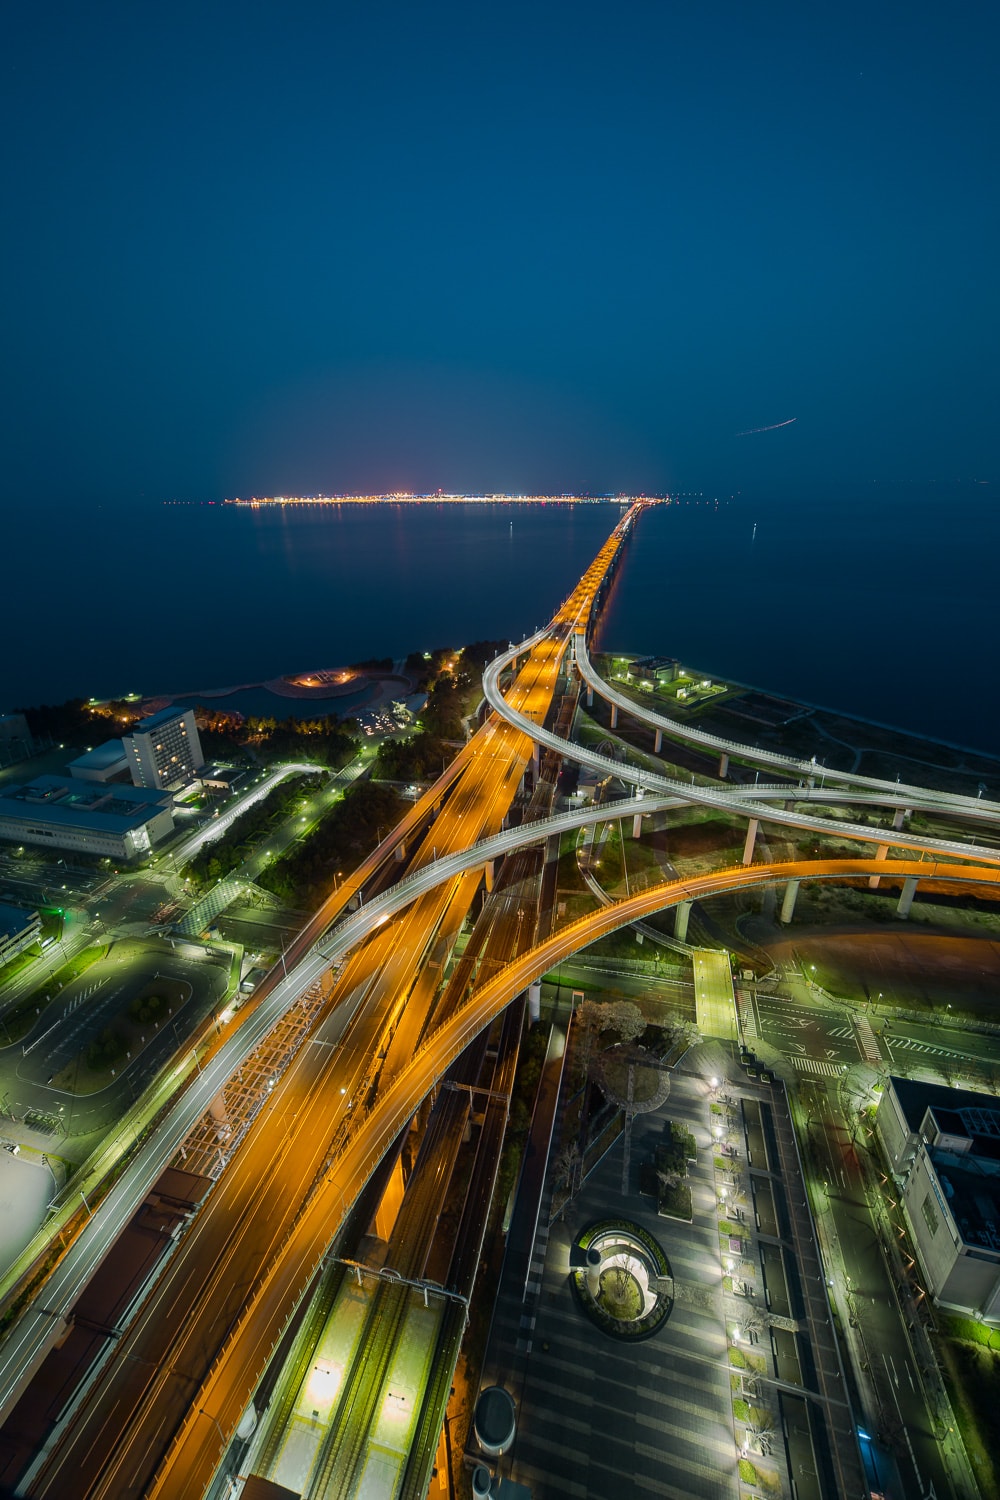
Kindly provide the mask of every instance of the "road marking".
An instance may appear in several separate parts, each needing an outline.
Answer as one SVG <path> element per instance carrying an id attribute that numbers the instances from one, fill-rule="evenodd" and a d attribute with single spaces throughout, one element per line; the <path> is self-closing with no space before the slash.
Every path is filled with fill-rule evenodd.
<path id="1" fill-rule="evenodd" d="M 795 1055 L 791 1059 L 793 1066 L 800 1071 L 822 1076 L 834 1077 L 840 1075 L 842 1068 L 830 1062 Z"/>

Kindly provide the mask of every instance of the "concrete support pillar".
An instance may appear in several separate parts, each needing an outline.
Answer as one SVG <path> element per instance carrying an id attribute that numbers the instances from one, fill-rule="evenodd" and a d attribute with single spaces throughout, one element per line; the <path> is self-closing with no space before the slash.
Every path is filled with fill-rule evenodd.
<path id="1" fill-rule="evenodd" d="M 756 838 L 759 825 L 759 819 L 752 818 L 748 825 L 742 860 L 742 864 L 746 866 L 752 863 Z"/>
<path id="2" fill-rule="evenodd" d="M 487 892 L 492 892 L 494 886 L 495 864 L 495 860 L 488 860 L 485 865 L 485 882 Z"/>
<path id="3" fill-rule="evenodd" d="M 729 764 L 729 754 L 724 752 L 720 754 L 718 768 L 718 776 L 720 780 L 725 780 L 728 774 Z"/>
<path id="4" fill-rule="evenodd" d="M 401 841 L 396 847 L 395 852 L 395 858 L 397 862 L 403 862 L 406 857 L 406 848 L 405 841 Z"/>
<path id="5" fill-rule="evenodd" d="M 655 732 L 654 747 L 654 753 L 659 754 L 662 748 L 663 734 L 662 729 L 657 728 Z"/>
<path id="6" fill-rule="evenodd" d="M 586 704 L 588 708 L 593 707 L 594 694 L 593 689 L 588 683 L 586 698 Z"/>
<path id="7" fill-rule="evenodd" d="M 906 818 L 910 816 L 912 810 L 908 808 L 899 808 L 894 814 L 892 827 L 896 832 L 902 829 Z"/>
<path id="8" fill-rule="evenodd" d="M 904 882 L 897 906 L 896 916 L 903 920 L 907 919 L 910 913 L 918 883 L 917 877 L 907 877 Z"/>
<path id="9" fill-rule="evenodd" d="M 596 1247 L 591 1247 L 586 1254 L 586 1277 L 588 1288 L 592 1296 L 596 1298 L 600 1289 L 600 1279 L 602 1267 L 602 1262 L 600 1252 Z"/>
<path id="10" fill-rule="evenodd" d="M 528 1015 L 529 1025 L 537 1022 L 540 1018 L 540 1009 L 541 987 L 540 982 L 533 982 L 529 987 L 527 992 L 528 998 Z"/>
<path id="11" fill-rule="evenodd" d="M 618 722 L 618 707 L 616 704 L 612 703 L 610 707 L 610 725 L 611 729 L 617 728 Z"/>
<path id="12" fill-rule="evenodd" d="M 881 844 L 877 846 L 876 858 L 880 861 L 885 860 L 888 852 L 888 844 Z M 869 880 L 869 889 L 878 889 L 880 882 L 880 875 L 872 875 Z"/>
<path id="13" fill-rule="evenodd" d="M 632 838 L 637 839 L 641 836 L 642 814 L 638 812 L 633 815 L 632 830 Z"/>
<path id="14" fill-rule="evenodd" d="M 535 781 L 539 779 L 540 763 L 540 746 L 536 741 L 533 745 L 532 756 L 532 765 Z"/>
<path id="15" fill-rule="evenodd" d="M 689 917 L 692 905 L 691 901 L 681 901 L 675 909 L 674 937 L 681 942 L 686 941 Z"/>
<path id="16" fill-rule="evenodd" d="M 397 1158 L 375 1216 L 375 1232 L 380 1239 L 388 1242 L 397 1217 L 405 1189 L 403 1178 L 401 1158 Z"/>
<path id="17" fill-rule="evenodd" d="M 787 882 L 784 893 L 780 915 L 781 924 L 788 924 L 792 920 L 800 883 L 799 879 L 792 879 Z"/>

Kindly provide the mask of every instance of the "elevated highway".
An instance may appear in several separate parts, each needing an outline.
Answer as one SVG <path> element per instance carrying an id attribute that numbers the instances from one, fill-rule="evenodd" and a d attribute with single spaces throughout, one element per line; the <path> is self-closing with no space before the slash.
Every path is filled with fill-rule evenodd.
<path id="1" fill-rule="evenodd" d="M 624 694 L 596 672 L 589 656 L 585 633 L 581 631 L 574 635 L 574 657 L 582 679 L 590 690 L 621 711 L 665 736 L 686 742 L 752 766 L 763 767 L 798 779 L 822 776 L 825 781 L 851 789 L 911 793 L 922 805 L 929 794 L 927 789 L 816 765 L 815 759 L 808 761 L 751 746 L 714 735 L 650 709 Z M 941 811 L 950 809 L 965 816 L 971 816 L 981 800 L 955 793 L 937 792 L 933 796 Z M 991 803 L 993 818 L 1000 818 L 1000 803 Z"/>
<path id="2" fill-rule="evenodd" d="M 165 1161 L 269 1026 L 330 964 L 329 956 L 312 945 L 385 860 L 386 853 L 425 832 L 409 859 L 417 872 L 446 850 L 467 848 L 497 830 L 513 799 L 532 751 L 532 740 L 503 720 L 492 718 L 370 860 L 334 894 L 286 953 L 285 966 L 267 977 L 255 1008 L 190 1085 L 183 1099 L 158 1126 L 45 1287 L 44 1307 L 34 1304 L 15 1329 L 0 1365 L 0 1400 L 8 1408 L 72 1306 L 75 1295 Z M 209 1364 L 220 1310 L 199 1292 L 206 1279 L 217 1282 L 218 1255 L 198 1263 L 206 1228 L 179 1248 L 172 1267 L 171 1296 L 141 1314 L 128 1356 L 114 1349 L 88 1402 L 33 1481 L 33 1495 L 116 1495 L 140 1491 Z M 381 933 L 389 912 L 361 910 L 342 951 L 352 953 L 338 982 L 336 1019 L 342 1039 L 329 1053 L 331 1064 L 311 1084 L 328 1102 L 324 1123 L 312 1122 L 310 1143 L 340 1142 L 351 1135 L 363 1110 L 374 1109 L 391 1070 L 413 1060 L 435 993 L 433 953 L 450 945 L 479 883 L 478 857 L 471 873 L 438 870 L 420 889 L 408 888 L 403 920 Z M 589 615 L 592 602 L 640 507 L 633 508 L 617 527 L 532 654 L 512 694 L 528 724 L 541 723 L 547 715 L 573 627 Z M 268 1295 L 266 1270 L 282 1233 L 289 1235 L 296 1220 L 290 1204 L 271 1219 L 266 1196 L 255 1206 L 248 1200 L 237 1212 L 236 1238 L 225 1252 L 228 1289 L 249 1307 Z M 270 1109 L 260 1116 L 243 1149 L 267 1182 L 276 1156 L 294 1149 L 304 1130 L 301 1108 L 284 1116 Z M 164 1372 L 152 1382 L 126 1378 L 144 1364 Z M 165 1325 L 178 1336 L 160 1350 L 157 1329 Z M 198 1218 L 208 1227 L 213 1217 L 213 1194 Z M 294 1296 L 277 1315 L 286 1319 L 295 1304 Z M 282 1095 L 291 1099 L 294 1075 Z M 233 1319 L 223 1317 L 221 1337 Z M 104 1400 L 112 1384 L 118 1396 Z"/>
<path id="3" fill-rule="evenodd" d="M 355 874 L 331 904 L 341 919 L 283 975 L 272 970 L 270 993 L 197 1073 L 180 1102 L 149 1138 L 48 1282 L 44 1308 L 31 1308 L 5 1340 L 0 1361 L 0 1408 L 8 1409 L 95 1268 L 184 1139 L 228 1080 L 285 1010 L 334 963 L 339 962 L 419 898 L 447 882 L 521 848 L 582 827 L 683 806 L 691 797 L 691 789 L 679 782 L 671 795 L 635 797 L 615 803 L 578 809 L 500 833 L 430 861 L 348 916 L 343 916 L 343 904 L 401 839 L 398 828 Z M 841 803 L 844 794 L 819 788 L 756 787 L 704 793 L 712 806 L 748 817 L 756 805 L 763 816 L 813 831 L 936 856 L 951 855 L 981 865 L 1000 866 L 1000 850 L 816 818 L 772 807 L 762 799 L 787 800 L 789 793 L 810 803 Z M 912 800 L 893 791 L 858 794 L 850 800 L 864 805 L 897 807 Z M 905 879 L 907 871 L 902 860 L 876 861 L 881 874 Z M 931 864 L 924 862 L 914 871 L 924 880 L 931 880 Z M 972 802 L 984 821 L 992 821 L 991 809 Z M 417 825 L 416 807 L 407 815 L 405 833 Z M 439 796 L 443 788 L 432 788 L 427 797 Z"/>
<path id="4" fill-rule="evenodd" d="M 639 795 L 649 791 L 699 805 L 735 811 L 749 820 L 777 823 L 828 835 L 833 825 L 844 838 L 913 849 L 931 846 L 921 836 L 838 820 L 834 826 L 829 819 L 812 819 L 790 808 L 771 806 L 759 800 L 762 787 L 719 790 L 673 779 L 564 740 L 545 729 L 534 726 L 504 697 L 499 679 L 523 648 L 514 648 L 488 666 L 484 675 L 484 692 L 492 708 L 514 726 L 533 736 L 534 740 L 569 759 L 636 788 Z M 953 815 L 995 825 L 1000 824 L 1000 805 L 962 797 L 960 810 L 949 794 L 884 782 L 874 791 L 853 796 L 845 789 L 840 794 L 815 797 L 816 787 L 785 784 L 764 789 L 775 801 L 790 802 L 812 800 L 839 803 L 875 799 L 879 804 Z M 998 855 L 961 841 L 933 840 L 935 852 L 952 853 L 959 857 L 995 859 Z"/>
<path id="5" fill-rule="evenodd" d="M 353 1204 L 397 1134 L 468 1042 L 534 978 L 604 933 L 671 905 L 774 880 L 895 878 L 991 885 L 1000 883 L 1000 850 L 810 816 L 795 803 L 861 801 L 889 807 L 940 806 L 936 795 L 888 784 L 854 793 L 810 787 L 699 788 L 632 768 L 571 744 L 543 727 L 569 643 L 589 619 L 592 603 L 638 511 L 632 509 L 547 628 L 491 665 L 485 690 L 496 713 L 378 849 L 307 925 L 280 968 L 268 975 L 256 1005 L 195 1076 L 178 1105 L 159 1123 L 46 1287 L 44 1306 L 32 1305 L 0 1357 L 0 1408 L 8 1407 L 93 1267 L 182 1139 L 266 1030 L 331 965 L 341 964 L 323 1064 L 303 1062 L 249 1144 L 242 1182 L 270 1176 L 275 1161 L 299 1157 L 295 1188 L 269 1220 L 276 1198 L 249 1193 L 225 1255 L 245 1256 L 224 1266 L 236 1299 L 213 1311 L 199 1290 L 209 1270 L 219 1286 L 219 1251 L 208 1268 L 199 1263 L 197 1242 L 178 1248 L 169 1317 L 179 1330 L 196 1309 L 189 1337 L 198 1357 L 182 1368 L 168 1339 L 162 1364 L 173 1382 L 156 1380 L 126 1417 L 95 1397 L 93 1418 L 59 1451 L 34 1495 L 74 1497 L 139 1493 L 187 1497 L 205 1487 L 279 1336 Z M 900 850 L 907 857 L 747 864 L 693 880 L 664 883 L 570 925 L 509 963 L 457 1010 L 435 1020 L 433 962 L 467 911 L 485 863 L 565 829 L 692 802 L 830 835 Z M 632 783 L 639 796 L 501 832 L 499 828 L 537 743 Z M 344 915 L 393 851 L 410 848 L 411 871 L 391 889 Z M 321 1120 L 291 1092 L 306 1080 L 326 1100 Z M 499 691 L 500 674 L 522 655 L 527 660 L 508 696 Z M 961 816 L 996 820 L 1000 810 L 966 798 Z M 116 1390 L 128 1391 L 128 1362 L 117 1365 Z M 165 1306 L 150 1310 L 150 1336 Z M 210 1226 L 213 1198 L 201 1212 Z"/>
<path id="6" fill-rule="evenodd" d="M 430 861 L 340 921 L 281 978 L 280 968 L 268 996 L 195 1076 L 181 1101 L 150 1137 L 50 1279 L 43 1306 L 31 1308 L 4 1342 L 0 1373 L 0 1399 L 10 1406 L 95 1268 L 193 1126 L 206 1112 L 226 1081 L 291 1004 L 334 963 L 340 962 L 416 900 L 468 871 L 479 871 L 486 863 L 560 833 L 620 818 L 624 819 L 684 805 L 691 791 L 680 783 L 680 795 L 638 797 L 597 807 L 583 808 L 503 832 Z M 865 838 L 867 842 L 938 856 L 952 854 L 980 865 L 1000 866 L 1000 852 L 965 844 L 805 817 L 782 811 L 781 820 L 830 835 Z M 759 787 L 734 788 L 712 794 L 713 805 L 744 814 L 751 799 L 785 799 L 790 791 L 811 802 L 843 802 L 843 794 L 818 788 Z M 931 863 L 923 862 L 910 872 L 902 859 L 869 862 L 884 875 L 900 879 L 913 872 L 925 881 L 933 879 Z M 881 806 L 902 805 L 894 791 L 855 795 L 852 801 Z M 371 870 L 398 841 L 398 829 L 365 864 Z M 347 885 L 357 890 L 366 873 L 363 866 Z M 766 816 L 775 817 L 777 810 L 760 801 Z M 405 820 L 412 826 L 416 821 L 414 808 Z M 342 914 L 342 891 L 337 904 Z"/>
<path id="7" fill-rule="evenodd" d="M 284 1324 L 287 1307 L 305 1292 L 353 1202 L 422 1100 L 467 1046 L 529 984 L 575 952 L 620 927 L 680 903 L 786 880 L 833 881 L 864 879 L 888 873 L 886 860 L 808 860 L 735 867 L 686 880 L 663 883 L 562 927 L 546 941 L 518 957 L 471 995 L 469 1002 L 430 1033 L 410 1061 L 379 1094 L 370 1112 L 358 1122 L 312 1193 L 269 1267 L 260 1293 L 246 1307 L 201 1388 L 192 1396 L 187 1415 L 149 1493 L 157 1497 L 182 1497 L 208 1482 L 235 1428 Z M 892 861 L 892 874 L 995 888 L 1000 884 L 1000 870 L 937 862 Z"/>

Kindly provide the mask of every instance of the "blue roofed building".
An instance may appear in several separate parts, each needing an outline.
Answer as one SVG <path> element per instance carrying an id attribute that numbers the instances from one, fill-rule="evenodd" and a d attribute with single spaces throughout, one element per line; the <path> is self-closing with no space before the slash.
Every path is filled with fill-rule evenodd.
<path id="1" fill-rule="evenodd" d="M 42 776 L 27 784 L 3 788 L 0 794 L 0 839 L 10 842 L 104 856 L 128 863 L 142 858 L 173 829 L 172 798 L 169 792 L 124 785 L 100 785 L 69 778 Z"/>

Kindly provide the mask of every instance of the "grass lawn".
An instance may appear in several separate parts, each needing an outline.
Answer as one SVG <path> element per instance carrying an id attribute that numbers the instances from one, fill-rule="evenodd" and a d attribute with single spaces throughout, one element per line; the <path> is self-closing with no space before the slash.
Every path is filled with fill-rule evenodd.
<path id="1" fill-rule="evenodd" d="M 1000 1500 L 1000 1478 L 995 1457 L 1000 1451 L 1000 1353 L 980 1343 L 957 1337 L 942 1337 L 936 1341 L 946 1385 L 973 1470 L 984 1500 Z M 953 1325 L 965 1320 L 947 1320 Z"/>

